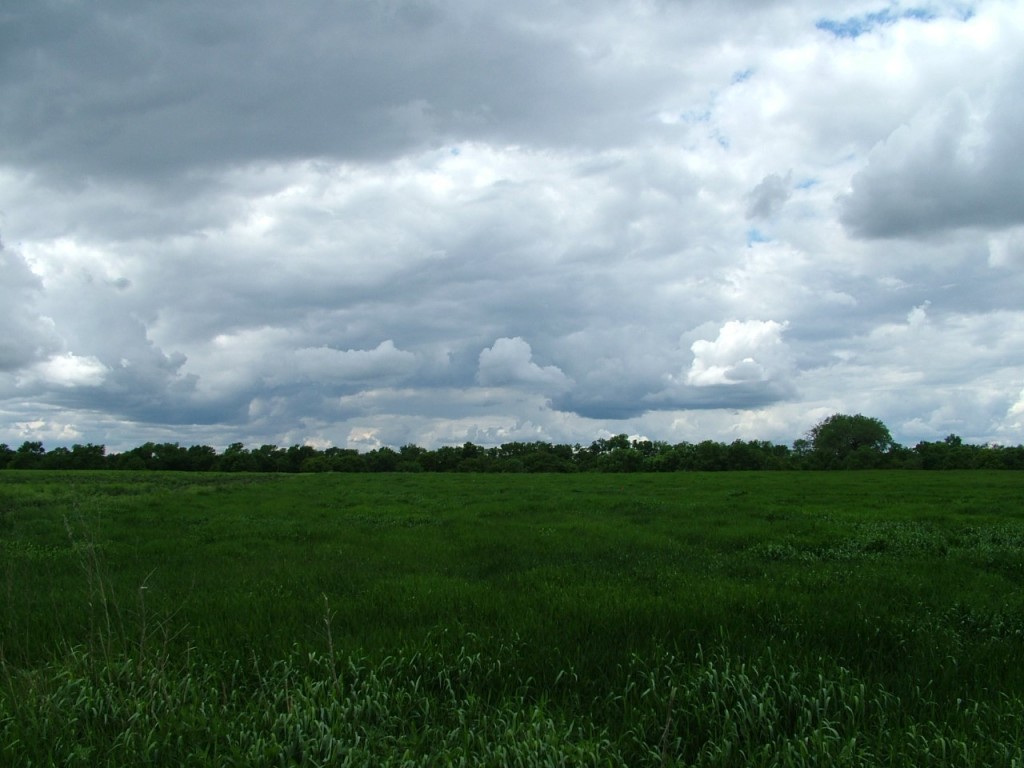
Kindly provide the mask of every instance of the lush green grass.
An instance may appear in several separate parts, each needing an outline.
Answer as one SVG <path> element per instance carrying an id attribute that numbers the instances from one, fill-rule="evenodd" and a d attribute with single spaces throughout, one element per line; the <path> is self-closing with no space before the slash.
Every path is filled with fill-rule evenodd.
<path id="1" fill-rule="evenodd" d="M 762 473 L 618 475 L 238 475 L 0 472 L 0 765 L 319 765 L 478 765 L 1024 765 L 1024 478 L 1016 473 Z"/>

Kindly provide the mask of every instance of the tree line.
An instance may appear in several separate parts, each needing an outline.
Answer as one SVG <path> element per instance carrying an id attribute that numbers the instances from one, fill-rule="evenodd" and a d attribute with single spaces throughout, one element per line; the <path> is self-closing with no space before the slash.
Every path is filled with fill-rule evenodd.
<path id="1" fill-rule="evenodd" d="M 0 443 L 0 469 L 217 471 L 222 472 L 492 472 L 521 473 L 554 472 L 632 472 L 867 469 L 1024 469 L 1024 445 L 1012 446 L 966 444 L 956 435 L 907 447 L 894 442 L 887 427 L 879 419 L 858 415 L 836 414 L 825 419 L 791 445 L 755 440 L 685 442 L 679 443 L 633 439 L 624 434 L 598 439 L 588 446 L 540 442 L 510 442 L 491 448 L 468 442 L 460 446 L 444 446 L 432 450 L 409 444 L 399 448 L 381 447 L 366 452 L 336 447 L 320 449 L 307 445 L 246 447 L 236 442 L 220 452 L 211 446 L 148 442 L 125 452 L 108 454 L 103 445 L 82 444 L 45 450 L 42 442 L 28 440 L 16 449 Z"/>

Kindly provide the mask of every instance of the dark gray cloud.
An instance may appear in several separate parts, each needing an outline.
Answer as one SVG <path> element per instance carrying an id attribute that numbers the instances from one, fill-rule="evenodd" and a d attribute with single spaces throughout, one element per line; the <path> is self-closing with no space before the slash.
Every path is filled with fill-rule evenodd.
<path id="1" fill-rule="evenodd" d="M 585 9 L 562 5 L 536 9 L 526 5 L 484 10 L 470 3 L 302 2 L 285 8 L 270 2 L 211 4 L 196 1 L 135 7 L 105 1 L 85 6 L 55 2 L 21 3 L 8 9 L 1 24 L 6 47 L 0 86 L 6 105 L 0 127 L 9 140 L 0 161 L 49 172 L 69 183 L 94 176 L 163 177 L 215 167 L 319 157 L 372 162 L 443 142 L 474 138 L 509 142 L 536 136 L 553 143 L 618 143 L 623 127 L 642 128 L 644 96 L 667 77 L 645 56 L 616 51 L 617 41 L 606 38 L 614 3 Z"/>

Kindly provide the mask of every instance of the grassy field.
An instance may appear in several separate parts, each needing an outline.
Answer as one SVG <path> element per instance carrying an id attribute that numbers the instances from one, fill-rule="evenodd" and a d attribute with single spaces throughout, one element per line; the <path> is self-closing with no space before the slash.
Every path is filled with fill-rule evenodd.
<path id="1" fill-rule="evenodd" d="M 1024 476 L 1015 472 L 685 473 L 651 475 L 236 475 L 5 471 L 0 476 L 0 765 L 634 765 L 764 766 L 775 765 L 1024 765 Z"/>

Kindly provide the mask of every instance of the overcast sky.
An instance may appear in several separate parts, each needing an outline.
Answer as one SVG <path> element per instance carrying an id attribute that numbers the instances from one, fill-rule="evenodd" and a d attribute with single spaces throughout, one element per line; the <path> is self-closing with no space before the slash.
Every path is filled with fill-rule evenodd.
<path id="1" fill-rule="evenodd" d="M 667 441 L 761 439 L 788 444 L 832 412 L 880 417 L 904 445 L 957 434 L 972 442 L 1024 443 L 1024 7 L 1019 1 L 753 0 L 297 0 L 288 4 L 266 0 L 3 0 L 0 17 L 0 442 L 100 443 L 117 452 L 151 440 L 224 447 L 230 443 L 357 447 L 542 441 L 582 443 L 620 433 Z"/>

